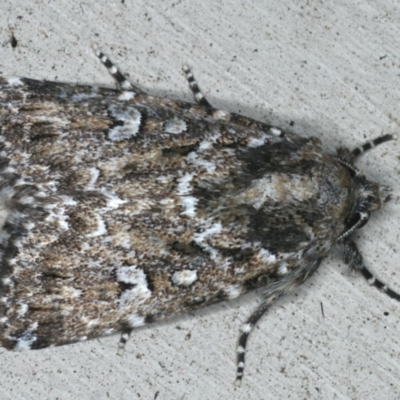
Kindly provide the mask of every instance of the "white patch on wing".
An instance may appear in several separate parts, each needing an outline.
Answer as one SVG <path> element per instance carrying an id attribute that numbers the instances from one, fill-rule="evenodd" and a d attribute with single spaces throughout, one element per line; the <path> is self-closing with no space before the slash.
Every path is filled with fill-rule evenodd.
<path id="1" fill-rule="evenodd" d="M 199 200 L 192 196 L 185 196 L 181 198 L 181 204 L 184 210 L 181 214 L 182 215 L 186 215 L 189 217 L 195 217 L 196 213 L 196 206 Z"/>
<path id="2" fill-rule="evenodd" d="M 234 299 L 240 296 L 243 292 L 243 288 L 241 285 L 235 284 L 233 285 L 231 285 L 225 288 L 224 293 L 225 291 L 225 294 L 229 300 Z"/>
<path id="3" fill-rule="evenodd" d="M 282 130 L 278 129 L 279 128 L 272 127 L 271 129 L 270 127 L 270 132 L 275 136 L 280 136 L 282 134 Z"/>
<path id="4" fill-rule="evenodd" d="M 18 317 L 20 318 L 24 316 L 25 315 L 29 308 L 27 304 L 25 303 L 20 303 L 19 306 L 20 307 L 18 311 Z"/>
<path id="5" fill-rule="evenodd" d="M 56 206 L 51 208 L 51 211 L 49 208 L 49 213 L 45 219 L 47 222 L 56 224 L 61 230 L 67 230 L 69 229 L 69 225 L 67 221 L 69 217 L 65 215 L 65 208 L 61 206 Z"/>
<path id="6" fill-rule="evenodd" d="M 289 271 L 288 271 L 286 262 L 281 262 L 280 264 L 279 262 L 278 268 L 278 272 L 277 270 L 278 275 L 282 276 L 286 275 Z"/>
<path id="7" fill-rule="evenodd" d="M 187 130 L 187 125 L 185 121 L 177 117 L 173 117 L 165 122 L 164 127 L 164 131 L 167 133 L 174 134 L 178 134 L 183 132 Z"/>
<path id="8" fill-rule="evenodd" d="M 122 125 L 117 125 L 108 131 L 108 138 L 112 141 L 120 141 L 133 138 L 139 131 L 142 117 L 140 112 L 136 108 L 132 107 L 123 107 L 116 105 L 111 105 L 108 109 L 110 114 L 114 119 Z"/>
<path id="9" fill-rule="evenodd" d="M 130 327 L 132 327 L 132 328 L 141 326 L 145 325 L 145 318 L 135 313 L 127 316 L 127 321 Z"/>
<path id="10" fill-rule="evenodd" d="M 125 307 L 129 308 L 133 307 L 136 308 L 151 296 L 151 292 L 148 287 L 147 279 L 146 275 L 143 270 L 139 269 L 135 266 L 131 266 L 127 267 L 121 267 L 116 270 L 117 281 L 131 286 L 133 287 L 127 289 L 123 291 L 120 297 L 119 304 L 122 312 Z"/>
<path id="11" fill-rule="evenodd" d="M 85 236 L 89 237 L 96 237 L 104 235 L 107 233 L 107 228 L 105 223 L 102 217 L 98 214 L 95 215 L 97 222 L 97 228 L 93 231 Z"/>
<path id="12" fill-rule="evenodd" d="M 75 287 L 69 286 L 65 286 L 67 287 L 63 287 L 62 291 L 65 298 L 78 298 L 82 296 L 82 290 L 74 288 Z"/>
<path id="13" fill-rule="evenodd" d="M 134 98 L 136 94 L 134 93 L 136 92 L 128 91 L 124 91 L 118 96 L 118 100 L 124 101 L 128 101 Z"/>
<path id="14" fill-rule="evenodd" d="M 218 223 L 214 223 L 209 227 L 205 229 L 201 232 L 198 232 L 193 235 L 193 239 L 196 243 L 200 247 L 206 252 L 210 254 L 210 259 L 214 259 L 216 258 L 218 254 L 218 250 L 217 250 L 213 247 L 207 243 L 207 239 L 215 235 L 216 235 L 220 234 L 222 230 L 222 226 L 221 223 L 217 222 Z"/>
<path id="15" fill-rule="evenodd" d="M 187 173 L 178 179 L 178 184 L 177 195 L 181 197 L 181 205 L 183 209 L 180 215 L 186 215 L 191 218 L 195 217 L 196 213 L 196 207 L 198 200 L 194 197 L 189 195 L 192 189 L 190 183 L 193 177 L 192 174 Z"/>
<path id="16" fill-rule="evenodd" d="M 200 157 L 198 152 L 192 152 L 188 154 L 187 159 L 188 163 L 196 167 L 201 168 L 205 170 L 209 173 L 213 173 L 216 169 L 216 164 L 213 162 L 204 159 Z"/>
<path id="17" fill-rule="evenodd" d="M 197 271 L 191 270 L 184 270 L 180 271 L 176 271 L 172 276 L 172 281 L 175 285 L 188 287 L 189 286 L 197 280 Z"/>
<path id="18" fill-rule="evenodd" d="M 263 248 L 261 248 L 258 253 L 258 257 L 263 261 L 269 264 L 275 263 L 276 261 L 276 256 L 268 251 L 267 249 Z"/>
<path id="19" fill-rule="evenodd" d="M 119 206 L 126 203 L 128 201 L 124 200 L 121 200 L 117 195 L 107 192 L 109 193 L 104 193 L 107 197 L 107 205 L 104 211 L 108 211 L 112 209 L 116 209 L 120 207 Z"/>
<path id="20" fill-rule="evenodd" d="M 264 134 L 260 136 L 262 137 L 250 137 L 248 144 L 248 147 L 256 148 L 257 147 L 264 145 L 266 140 L 268 137 L 268 136 Z"/>
<path id="21" fill-rule="evenodd" d="M 221 110 L 215 110 L 212 115 L 215 120 L 228 120 L 231 114 L 228 112 Z"/>
<path id="22" fill-rule="evenodd" d="M 190 183 L 193 178 L 193 175 L 188 173 L 179 178 L 178 181 L 178 190 L 177 194 L 180 196 L 186 195 L 191 193 L 191 188 Z"/>
<path id="23" fill-rule="evenodd" d="M 93 188 L 94 184 L 96 183 L 98 178 L 100 174 L 100 170 L 96 168 L 92 167 L 87 169 L 90 174 L 91 175 L 90 180 L 87 185 L 87 187 L 88 189 Z"/>
<path id="24" fill-rule="evenodd" d="M 35 322 L 24 332 L 23 332 L 21 336 L 17 338 L 12 337 L 12 339 L 16 340 L 17 342 L 14 348 L 14 350 L 20 351 L 29 350 L 31 349 L 32 345 L 37 339 L 37 338 L 33 333 L 37 328 L 39 323 Z"/>
<path id="25" fill-rule="evenodd" d="M 20 77 L 11 77 L 7 79 L 9 86 L 21 86 L 25 84 L 22 82 Z"/>
<path id="26" fill-rule="evenodd" d="M 8 239 L 9 235 L 5 232 L 3 232 L 2 229 L 10 214 L 10 210 L 8 205 L 11 199 L 14 194 L 14 190 L 10 187 L 8 186 L 3 187 L 5 188 L 0 189 L 0 241 L 2 236 L 5 234 Z"/>

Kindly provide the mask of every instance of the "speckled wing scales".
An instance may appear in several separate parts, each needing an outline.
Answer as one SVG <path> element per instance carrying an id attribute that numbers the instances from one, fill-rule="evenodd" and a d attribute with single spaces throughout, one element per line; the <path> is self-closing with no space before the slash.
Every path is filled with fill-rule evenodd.
<path id="1" fill-rule="evenodd" d="M 262 181 L 275 179 L 274 166 L 263 163 L 262 158 L 269 156 L 274 163 L 286 152 L 303 148 L 311 154 L 316 151 L 314 141 L 292 136 L 293 148 L 285 151 L 287 139 L 283 140 L 280 131 L 249 120 L 244 130 L 239 117 L 216 110 L 132 92 L 21 79 L 9 81 L 2 79 L 1 86 L 3 105 L 1 147 L 3 220 L 2 259 L 3 269 L 6 317 L 2 337 L 3 346 L 41 348 L 108 334 L 127 326 L 136 327 L 150 321 L 223 299 L 235 297 L 251 288 L 261 286 L 256 282 L 261 274 L 271 277 L 298 265 L 300 247 L 310 246 L 310 239 L 294 228 L 297 246 L 292 247 L 293 238 L 285 241 L 280 249 L 279 239 L 287 228 L 279 229 L 279 211 L 286 193 L 263 193 Z M 261 206 L 260 196 L 275 196 L 276 207 L 257 213 Z M 297 160 L 287 170 L 298 170 Z M 263 236 L 270 236 L 269 243 L 263 243 Z M 264 223 L 254 226 L 259 217 Z M 267 178 L 262 177 L 267 170 L 271 171 Z M 50 334 L 56 329 L 60 332 L 57 336 Z M 253 183 L 258 174 L 260 183 Z"/>
<path id="2" fill-rule="evenodd" d="M 243 375 L 245 343 L 252 327 L 275 300 L 310 276 L 339 237 L 348 250 L 350 229 L 359 228 L 359 216 L 379 208 L 377 189 L 351 166 L 354 155 L 343 149 L 335 157 L 324 152 L 318 139 L 301 137 L 250 119 L 213 108 L 201 93 L 189 69 L 184 70 L 197 104 L 150 96 L 129 83 L 103 53 L 97 51 L 97 55 L 115 78 L 120 90 L 32 80 L 24 78 L 0 79 L 0 275 L 0 343 L 7 349 L 35 349 L 85 340 L 122 331 L 124 342 L 131 329 L 147 323 L 223 300 L 235 298 L 252 289 L 265 286 L 266 301 L 242 327 L 238 360 L 238 379 Z"/>

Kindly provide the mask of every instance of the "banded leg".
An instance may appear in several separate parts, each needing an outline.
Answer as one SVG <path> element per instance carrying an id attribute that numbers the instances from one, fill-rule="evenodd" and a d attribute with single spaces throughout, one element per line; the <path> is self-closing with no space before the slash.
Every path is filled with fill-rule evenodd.
<path id="1" fill-rule="evenodd" d="M 387 134 L 385 134 L 361 145 L 352 150 L 351 153 L 352 154 L 354 158 L 356 158 L 365 152 L 381 144 L 391 140 L 395 140 L 397 139 L 397 135 Z"/>
<path id="2" fill-rule="evenodd" d="M 264 302 L 256 309 L 241 328 L 241 334 L 239 338 L 239 342 L 237 350 L 237 363 L 236 384 L 240 385 L 244 373 L 245 359 L 245 354 L 247 341 L 250 334 L 256 324 L 260 319 L 264 315 L 279 296 L 275 294 L 266 298 Z"/>
<path id="3" fill-rule="evenodd" d="M 124 90 L 133 90 L 136 94 L 143 93 L 140 89 L 129 82 L 126 78 L 120 71 L 104 53 L 100 51 L 96 45 L 93 45 L 93 48 L 97 57 L 99 58 L 102 63 L 108 70 L 117 83 L 118 87 Z"/>
<path id="4" fill-rule="evenodd" d="M 183 71 L 188 82 L 190 90 L 191 90 L 195 100 L 198 104 L 208 108 L 213 108 L 212 106 L 205 97 L 202 93 L 196 81 L 192 72 L 188 66 L 184 64 L 183 69 Z"/>
<path id="5" fill-rule="evenodd" d="M 117 354 L 121 356 L 122 356 L 123 352 L 124 352 L 125 346 L 130 337 L 131 333 L 133 329 L 127 328 L 122 331 L 119 343 L 118 342 L 118 347 Z"/>
<path id="6" fill-rule="evenodd" d="M 387 285 L 373 275 L 366 267 L 363 262 L 362 257 L 355 243 L 349 238 L 345 238 L 344 240 L 339 242 L 340 247 L 344 258 L 345 263 L 353 270 L 361 271 L 361 273 L 371 286 L 373 286 L 377 288 L 393 299 L 400 301 L 400 294 L 387 287 Z"/>

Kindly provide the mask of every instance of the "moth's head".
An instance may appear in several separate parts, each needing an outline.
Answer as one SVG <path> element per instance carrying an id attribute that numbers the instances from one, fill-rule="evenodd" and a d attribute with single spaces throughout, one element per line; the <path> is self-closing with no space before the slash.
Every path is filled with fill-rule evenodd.
<path id="1" fill-rule="evenodd" d="M 362 172 L 355 167 L 354 163 L 359 156 L 369 150 L 385 142 L 397 139 L 397 135 L 387 134 L 376 138 L 371 141 L 365 143 L 351 151 L 344 147 L 339 148 L 337 152 L 337 159 L 342 166 L 346 168 L 355 185 L 355 189 L 353 193 L 353 206 L 351 211 L 345 222 L 346 227 L 338 239 L 340 240 L 350 235 L 353 231 L 362 227 L 368 220 L 371 212 L 380 209 L 383 204 L 390 200 L 390 188 L 376 183 L 367 179 Z"/>
<path id="2" fill-rule="evenodd" d="M 381 208 L 383 204 L 389 201 L 391 197 L 391 189 L 386 186 L 380 185 L 375 182 L 369 180 L 358 170 L 353 168 L 349 171 L 355 184 L 354 203 L 352 209 L 345 222 L 346 227 L 340 238 L 348 236 L 355 230 L 361 228 L 368 222 L 371 212 L 375 211 Z"/>
<path id="3" fill-rule="evenodd" d="M 359 213 L 364 212 L 370 212 L 375 211 L 381 208 L 382 204 L 388 202 L 391 197 L 390 195 L 391 189 L 385 186 L 378 185 L 378 184 L 372 181 L 367 180 L 363 174 L 359 173 L 353 178 L 356 184 L 357 188 L 357 195 L 355 207 L 354 211 Z"/>

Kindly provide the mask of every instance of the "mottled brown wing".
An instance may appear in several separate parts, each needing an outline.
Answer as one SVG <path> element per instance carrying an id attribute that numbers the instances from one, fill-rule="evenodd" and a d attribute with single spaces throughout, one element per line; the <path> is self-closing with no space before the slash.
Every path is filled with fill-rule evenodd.
<path id="1" fill-rule="evenodd" d="M 0 309 L 0 341 L 4 347 L 17 349 L 38 348 L 69 343 L 116 332 L 221 300 L 233 298 L 255 287 L 264 286 L 283 291 L 315 267 L 344 227 L 344 218 L 349 212 L 349 194 L 352 190 L 351 181 L 341 165 L 321 150 L 318 139 L 305 139 L 237 115 L 196 105 L 125 91 L 31 80 L 0 78 L 1 97 L 0 102 L 0 254 L 1 258 Z"/>

